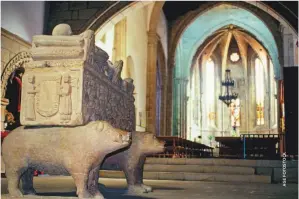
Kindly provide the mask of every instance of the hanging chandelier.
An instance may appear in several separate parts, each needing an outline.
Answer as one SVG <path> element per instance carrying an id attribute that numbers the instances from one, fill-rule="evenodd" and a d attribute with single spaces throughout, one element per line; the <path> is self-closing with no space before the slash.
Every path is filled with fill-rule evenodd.
<path id="1" fill-rule="evenodd" d="M 231 79 L 230 75 L 230 71 L 228 68 L 225 72 L 225 81 L 222 81 L 222 86 L 225 86 L 225 90 L 224 95 L 221 96 L 220 94 L 219 99 L 222 101 L 229 107 L 232 102 L 232 100 L 234 100 L 238 98 L 238 94 L 236 93 L 232 93 L 232 87 L 234 87 L 234 80 Z"/>

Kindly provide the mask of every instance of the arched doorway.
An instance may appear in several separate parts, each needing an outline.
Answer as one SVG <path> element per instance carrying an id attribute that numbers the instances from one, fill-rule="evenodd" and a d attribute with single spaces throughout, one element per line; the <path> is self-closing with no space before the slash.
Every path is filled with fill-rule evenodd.
<path id="1" fill-rule="evenodd" d="M 21 101 L 22 80 L 22 77 L 25 72 L 25 71 L 24 67 L 19 67 L 11 74 L 8 80 L 7 85 L 7 89 L 5 94 L 5 98 L 9 100 L 9 104 L 6 107 L 8 121 L 7 121 L 5 129 L 10 131 L 20 126 L 21 125 L 20 121 Z"/>
<path id="2" fill-rule="evenodd" d="M 2 92 L 1 107 L 2 114 L 1 121 L 1 130 L 4 130 L 5 125 L 7 130 L 12 130 L 20 125 L 20 113 L 21 105 L 20 107 L 22 80 L 22 76 L 25 71 L 25 64 L 32 60 L 29 52 L 25 51 L 19 53 L 12 58 L 7 64 L 4 68 L 1 77 L 1 94 Z M 7 121 L 8 122 L 7 127 L 4 123 L 6 118 L 12 122 Z"/>

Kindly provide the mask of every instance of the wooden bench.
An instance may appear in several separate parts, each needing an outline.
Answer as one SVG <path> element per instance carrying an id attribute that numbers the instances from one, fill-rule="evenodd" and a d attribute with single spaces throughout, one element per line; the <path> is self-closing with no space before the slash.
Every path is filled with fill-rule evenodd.
<path id="1" fill-rule="evenodd" d="M 160 154 L 157 154 L 158 157 L 165 157 L 180 158 L 187 157 L 185 158 L 198 157 L 212 157 L 213 155 L 213 148 L 199 143 L 193 142 L 189 140 L 176 136 L 158 136 L 157 138 L 161 140 L 165 141 L 165 152 Z"/>
<path id="2" fill-rule="evenodd" d="M 219 142 L 219 156 L 225 158 L 238 158 L 259 159 L 275 159 L 279 158 L 279 150 L 276 149 L 276 146 L 279 141 L 279 134 L 243 134 L 239 137 L 215 137 L 215 141 Z"/>

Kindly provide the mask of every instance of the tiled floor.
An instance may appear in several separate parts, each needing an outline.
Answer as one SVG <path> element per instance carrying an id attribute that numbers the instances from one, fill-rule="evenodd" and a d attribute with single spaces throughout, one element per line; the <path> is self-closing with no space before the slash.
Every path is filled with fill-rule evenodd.
<path id="1" fill-rule="evenodd" d="M 124 179 L 102 179 L 99 181 L 105 186 L 100 186 L 102 194 L 108 199 L 184 199 L 298 199 L 298 184 L 289 184 L 285 187 L 280 184 L 272 184 L 224 183 L 210 182 L 188 181 L 173 181 L 151 180 L 146 180 L 145 184 L 152 186 L 155 192 L 139 195 L 126 195 L 126 183 Z M 76 197 L 75 190 L 76 192 L 75 186 L 71 177 L 39 177 L 34 179 L 34 185 L 39 197 L 34 197 L 30 196 L 29 198 L 50 198 L 45 196 L 57 196 L 59 197 L 52 197 L 61 199 L 61 196 L 66 199 L 72 197 Z M 7 197 L 7 183 L 6 179 L 1 179 L 1 195 L 3 199 Z"/>

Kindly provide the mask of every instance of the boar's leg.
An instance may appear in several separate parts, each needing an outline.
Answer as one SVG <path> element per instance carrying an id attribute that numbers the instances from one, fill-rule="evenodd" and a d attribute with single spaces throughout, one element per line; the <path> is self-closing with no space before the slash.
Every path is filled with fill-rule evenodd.
<path id="1" fill-rule="evenodd" d="M 6 166 L 6 175 L 8 183 L 8 191 L 10 195 L 10 196 L 15 197 L 23 197 L 23 194 L 21 192 L 19 188 L 19 184 L 21 172 L 17 170 L 19 170 L 20 169 L 16 169 L 9 167 L 7 168 Z"/>
<path id="2" fill-rule="evenodd" d="M 91 194 L 88 192 L 87 187 L 88 178 L 89 172 L 89 165 L 85 164 L 81 164 L 77 162 L 72 164 L 72 168 L 68 170 L 74 180 L 75 186 L 76 184 L 78 198 L 80 199 L 87 198 L 92 198 Z"/>
<path id="3" fill-rule="evenodd" d="M 126 164 L 120 164 L 121 166 L 121 168 L 124 172 L 125 173 L 128 186 L 128 193 L 131 194 L 147 193 L 148 191 L 142 185 L 143 179 L 143 166 L 145 159 L 143 156 L 138 159 L 134 159 L 137 157 L 132 157 L 127 160 Z"/>
<path id="4" fill-rule="evenodd" d="M 138 175 L 136 175 L 137 180 L 136 180 L 138 184 L 139 184 L 144 188 L 146 192 L 152 192 L 152 187 L 148 186 L 144 184 L 143 183 L 143 169 L 146 158 L 146 156 L 144 155 L 142 155 L 139 160 L 137 168 L 138 172 Z"/>
<path id="5" fill-rule="evenodd" d="M 103 196 L 100 192 L 98 187 L 98 183 L 99 175 L 100 166 L 97 167 L 91 170 L 89 174 L 88 185 L 88 189 L 89 193 L 90 193 L 97 198 L 103 197 Z"/>
<path id="6" fill-rule="evenodd" d="M 21 188 L 23 192 L 24 195 L 35 195 L 36 193 L 35 188 L 34 190 L 33 183 L 34 169 L 30 168 L 28 168 L 28 170 L 24 172 L 24 173 L 21 177 Z"/>
<path id="7" fill-rule="evenodd" d="M 142 183 L 141 185 L 146 191 L 147 192 L 152 192 L 152 187 L 149 186 Z"/>

